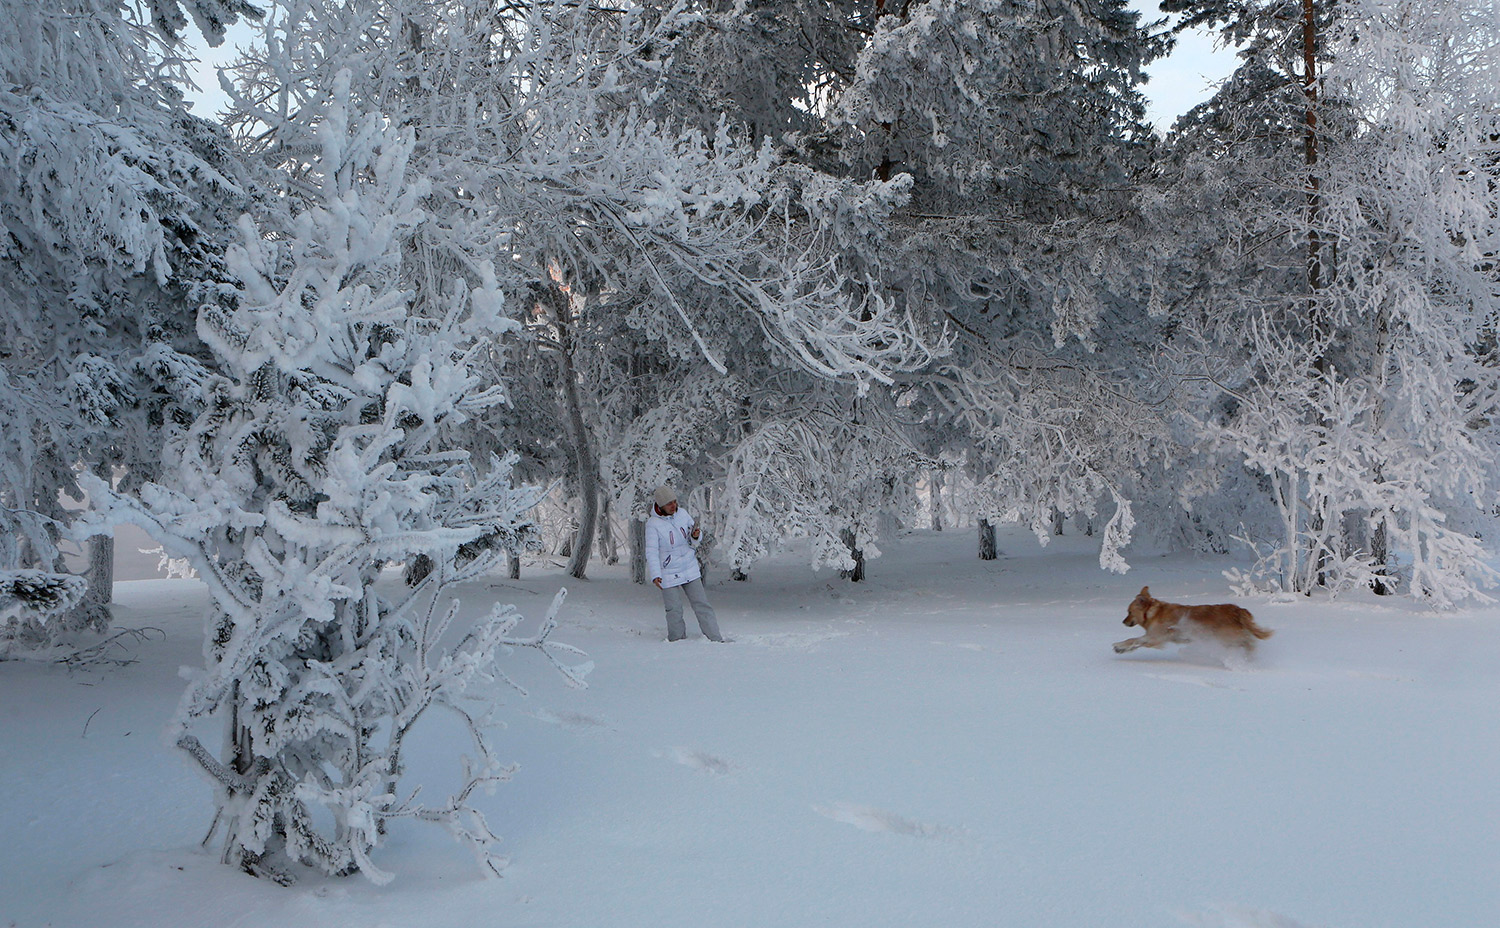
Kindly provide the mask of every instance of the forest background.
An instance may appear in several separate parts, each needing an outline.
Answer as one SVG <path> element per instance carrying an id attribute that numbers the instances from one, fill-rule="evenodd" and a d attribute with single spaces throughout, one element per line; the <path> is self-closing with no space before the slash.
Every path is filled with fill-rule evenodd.
<path id="1" fill-rule="evenodd" d="M 504 606 L 457 636 L 450 592 L 507 558 L 513 576 L 527 551 L 554 550 L 581 579 L 597 557 L 639 565 L 645 503 L 654 485 L 676 483 L 711 535 L 702 558 L 741 579 L 788 542 L 855 582 L 901 525 L 973 524 L 980 558 L 994 558 L 996 525 L 1023 524 L 1042 542 L 1068 530 L 1096 539 L 1101 569 L 1125 572 L 1133 546 L 1251 555 L 1233 579 L 1240 593 L 1399 593 L 1438 608 L 1485 597 L 1493 583 L 1500 157 L 1500 23 L 1479 0 L 1163 0 L 1164 21 L 1144 21 L 1120 0 L 628 5 L 541 3 L 169 0 L 12 3 L 0 19 L 0 420 L 0 612 L 4 658 L 78 663 L 108 653 L 113 526 L 139 525 L 211 593 L 203 669 L 191 676 L 173 739 L 218 785 L 225 861 L 282 881 L 300 864 L 382 878 L 370 855 L 394 816 L 440 821 L 484 859 L 494 838 L 468 799 L 501 767 L 465 694 L 517 646 L 537 649 L 574 683 L 588 667 Z M 1180 28 L 1214 29 L 1238 50 L 1234 74 L 1163 136 L 1147 124 L 1140 82 Z M 404 737 L 433 706 L 459 714 L 475 746 L 454 796 L 431 806 L 400 798 Z M 186 101 L 188 20 L 214 45 L 236 20 L 260 21 L 264 33 L 225 69 L 223 117 L 200 119 Z M 69 569 L 68 544 L 87 544 L 86 566 Z M 398 592 L 379 581 L 396 564 L 407 580 Z"/>

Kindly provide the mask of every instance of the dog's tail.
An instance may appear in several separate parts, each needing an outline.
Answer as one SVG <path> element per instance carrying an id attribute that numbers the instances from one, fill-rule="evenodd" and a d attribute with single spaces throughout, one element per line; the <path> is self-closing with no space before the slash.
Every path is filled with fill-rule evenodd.
<path id="1" fill-rule="evenodd" d="M 1262 640 L 1270 638 L 1273 634 L 1273 630 L 1262 628 L 1256 624 L 1251 613 L 1242 607 L 1235 606 L 1243 629 L 1255 637 Z"/>

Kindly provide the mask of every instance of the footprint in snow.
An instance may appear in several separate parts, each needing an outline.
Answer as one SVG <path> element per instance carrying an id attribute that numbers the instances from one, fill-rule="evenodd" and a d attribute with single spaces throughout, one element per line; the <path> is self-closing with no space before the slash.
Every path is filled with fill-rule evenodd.
<path id="1" fill-rule="evenodd" d="M 925 823 L 909 819 L 887 810 L 847 803 L 836 803 L 830 806 L 813 806 L 814 811 L 832 820 L 844 823 L 868 832 L 884 832 L 922 838 L 955 838 L 961 833 L 948 826 Z"/>
<path id="2" fill-rule="evenodd" d="M 934 640 L 929 643 L 936 647 L 947 647 L 951 646 L 957 649 L 978 652 L 984 652 L 988 650 L 986 646 L 975 643 L 964 643 L 950 644 L 950 642 Z"/>
<path id="3" fill-rule="evenodd" d="M 589 730 L 609 727 L 609 723 L 603 720 L 576 712 L 553 710 L 542 708 L 534 713 L 534 717 L 538 720 L 572 730 Z"/>
<path id="4" fill-rule="evenodd" d="M 703 772 L 719 776 L 726 775 L 732 771 L 733 767 L 728 761 L 708 753 L 694 750 L 687 748 L 680 747 L 674 749 L 672 753 L 672 759 L 680 764 Z"/>
<path id="5" fill-rule="evenodd" d="M 817 630 L 818 631 L 773 633 L 765 634 L 748 634 L 736 636 L 734 640 L 750 645 L 775 648 L 786 648 L 802 650 L 810 650 L 820 644 L 833 639 L 850 636 L 850 632 L 841 631 Z"/>
<path id="6" fill-rule="evenodd" d="M 1308 928 L 1304 924 L 1274 912 L 1235 906 L 1235 907 L 1217 908 L 1209 911 L 1196 913 L 1179 913 L 1179 917 L 1183 924 L 1192 928 Z"/>

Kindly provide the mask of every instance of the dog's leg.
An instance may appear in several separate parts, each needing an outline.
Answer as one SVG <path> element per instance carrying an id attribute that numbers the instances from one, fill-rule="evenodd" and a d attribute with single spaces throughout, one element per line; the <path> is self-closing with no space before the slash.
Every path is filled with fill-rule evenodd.
<path id="1" fill-rule="evenodd" d="M 1142 647 L 1163 648 L 1169 644 L 1177 644 L 1186 643 L 1190 637 L 1183 631 L 1175 626 L 1167 629 L 1153 629 L 1138 637 L 1115 643 L 1114 650 L 1118 653 L 1125 653 Z"/>
<path id="2" fill-rule="evenodd" d="M 1149 634 L 1117 642 L 1113 646 L 1116 653 L 1125 653 L 1143 647 L 1150 647 L 1157 648 L 1162 647 L 1163 642 L 1154 638 Z"/>

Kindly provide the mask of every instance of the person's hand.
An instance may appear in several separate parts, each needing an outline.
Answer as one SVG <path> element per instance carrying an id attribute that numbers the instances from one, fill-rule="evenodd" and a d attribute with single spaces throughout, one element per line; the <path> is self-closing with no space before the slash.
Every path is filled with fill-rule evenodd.
<path id="1" fill-rule="evenodd" d="M 698 539 L 700 536 L 700 528 L 695 524 L 691 531 L 691 537 L 694 539 Z"/>
<path id="2" fill-rule="evenodd" d="M 661 582 L 661 578 L 653 578 L 653 582 L 655 586 L 659 589 L 662 587 Z"/>

